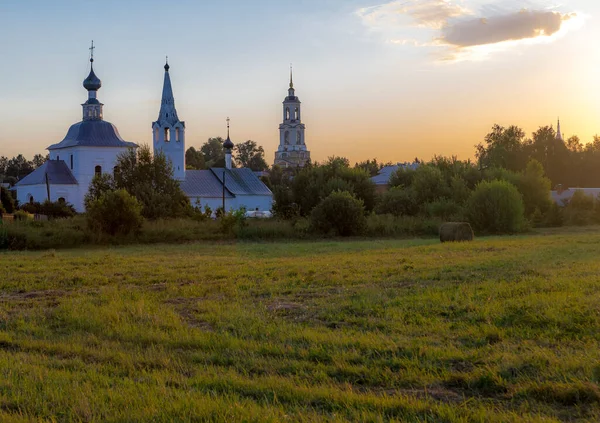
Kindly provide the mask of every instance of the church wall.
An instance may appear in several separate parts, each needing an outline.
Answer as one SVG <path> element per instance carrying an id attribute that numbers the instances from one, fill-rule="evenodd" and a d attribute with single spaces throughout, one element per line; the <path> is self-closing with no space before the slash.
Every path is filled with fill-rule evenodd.
<path id="1" fill-rule="evenodd" d="M 33 197 L 33 202 L 42 202 L 46 201 L 48 197 L 47 192 L 47 188 L 45 184 L 38 185 L 20 186 L 16 187 L 17 193 L 17 199 L 20 205 L 26 204 L 30 201 L 30 197 Z M 64 198 L 66 202 L 73 204 L 77 211 L 84 211 L 77 208 L 76 204 L 79 200 L 79 185 L 50 185 L 50 200 L 54 202 L 58 201 L 59 198 Z"/>

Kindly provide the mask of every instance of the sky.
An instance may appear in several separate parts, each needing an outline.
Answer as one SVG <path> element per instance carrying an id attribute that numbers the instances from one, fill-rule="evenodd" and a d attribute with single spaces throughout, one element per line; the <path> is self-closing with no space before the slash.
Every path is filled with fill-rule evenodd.
<path id="1" fill-rule="evenodd" d="M 296 93 L 302 102 L 302 117 L 306 127 L 306 144 L 316 162 L 333 155 L 347 157 L 352 163 L 371 158 L 386 162 L 412 161 L 416 157 L 428 161 L 434 154 L 472 159 L 475 147 L 495 124 L 520 126 L 529 134 L 542 125 L 555 125 L 559 116 L 565 137 L 578 135 L 585 144 L 600 130 L 600 49 L 595 46 L 600 37 L 600 2 L 594 0 L 539 1 L 535 0 L 176 0 L 103 0 L 98 2 L 75 0 L 0 0 L 0 155 L 11 157 L 22 152 L 28 158 L 63 139 L 70 125 L 81 120 L 81 105 L 88 96 L 81 83 L 89 72 L 89 47 L 92 39 L 96 47 L 94 69 L 103 84 L 97 96 L 104 104 L 104 118 L 117 126 L 124 140 L 151 145 L 151 124 L 158 117 L 166 54 L 169 62 L 178 116 L 186 122 L 186 145 L 198 148 L 210 137 L 226 135 L 226 117 L 231 117 L 231 136 L 235 144 L 250 139 L 263 146 L 270 164 L 279 141 L 282 106 L 289 82 L 289 65 L 293 62 Z"/>

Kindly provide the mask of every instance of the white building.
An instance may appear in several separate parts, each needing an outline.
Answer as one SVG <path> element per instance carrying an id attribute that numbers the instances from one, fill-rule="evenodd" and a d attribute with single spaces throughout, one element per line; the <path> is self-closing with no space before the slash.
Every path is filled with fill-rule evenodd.
<path id="1" fill-rule="evenodd" d="M 22 205 L 27 202 L 64 201 L 72 204 L 79 213 L 84 211 L 84 197 L 88 191 L 90 183 L 95 175 L 110 172 L 114 172 L 117 156 L 131 148 L 137 148 L 136 144 L 125 141 L 121 138 L 116 127 L 112 124 L 103 120 L 103 104 L 98 101 L 97 92 L 101 87 L 101 81 L 95 74 L 93 70 L 93 44 L 90 62 L 90 73 L 83 83 L 84 88 L 88 91 L 88 99 L 83 105 L 83 120 L 70 127 L 64 139 L 60 142 L 48 147 L 50 160 L 21 180 L 16 184 L 17 198 Z"/>
<path id="2" fill-rule="evenodd" d="M 303 167 L 310 159 L 310 151 L 307 149 L 305 141 L 305 126 L 302 122 L 301 117 L 301 103 L 299 99 L 295 94 L 292 71 L 290 68 L 290 82 L 288 92 L 288 96 L 284 99 L 283 106 L 283 123 L 279 126 L 280 136 L 280 142 L 278 149 L 275 153 L 275 164 L 283 168 L 294 167 Z"/>
<path id="3" fill-rule="evenodd" d="M 222 206 L 224 201 L 226 210 L 236 210 L 242 208 L 249 210 L 270 211 L 273 203 L 272 193 L 250 168 L 232 168 L 231 150 L 235 147 L 230 138 L 229 129 L 229 119 L 227 127 L 228 135 L 223 145 L 226 155 L 226 168 L 212 168 L 208 170 L 186 170 L 185 159 L 185 123 L 179 120 L 175 106 L 172 86 L 169 71 L 170 67 L 167 62 L 164 67 L 165 71 L 161 105 L 157 121 L 152 124 L 154 152 L 162 152 L 172 161 L 175 178 L 181 181 L 181 188 L 190 200 L 192 205 L 202 207 L 209 206 L 213 211 Z"/>

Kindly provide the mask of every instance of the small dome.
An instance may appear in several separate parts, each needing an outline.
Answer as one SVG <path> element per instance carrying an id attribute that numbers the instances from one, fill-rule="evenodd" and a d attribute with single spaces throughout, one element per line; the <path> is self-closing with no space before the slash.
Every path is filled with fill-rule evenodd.
<path id="1" fill-rule="evenodd" d="M 229 150 L 234 148 L 234 144 L 233 143 L 228 136 L 223 145 L 224 148 Z"/>
<path id="2" fill-rule="evenodd" d="M 91 91 L 96 91 L 101 88 L 102 84 L 101 85 L 101 80 L 96 76 L 93 70 L 93 66 L 92 65 L 90 72 L 90 73 L 87 78 L 83 81 L 83 85 L 86 90 Z M 93 59 L 91 59 L 90 62 L 93 63 Z"/>
<path id="3" fill-rule="evenodd" d="M 170 68 L 169 64 L 167 62 L 164 67 L 165 71 L 166 71 L 168 72 Z"/>

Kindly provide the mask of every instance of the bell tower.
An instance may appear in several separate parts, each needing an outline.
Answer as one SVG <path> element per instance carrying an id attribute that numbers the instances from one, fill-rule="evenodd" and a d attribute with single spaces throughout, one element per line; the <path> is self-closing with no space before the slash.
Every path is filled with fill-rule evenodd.
<path id="1" fill-rule="evenodd" d="M 291 65 L 290 67 L 290 81 L 288 91 L 288 96 L 284 99 L 283 106 L 283 123 L 279 126 L 280 134 L 280 143 L 278 149 L 275 153 L 275 164 L 285 168 L 292 167 L 303 167 L 310 159 L 310 153 L 307 149 L 305 142 L 305 126 L 302 122 L 301 117 L 301 103 L 299 99 L 295 94 L 295 90 L 293 82 L 293 73 Z"/>
<path id="2" fill-rule="evenodd" d="M 169 71 L 168 57 L 164 69 L 165 70 L 161 106 L 157 121 L 152 124 L 154 153 L 162 151 L 172 163 L 174 178 L 181 181 L 185 180 L 185 122 L 179 120 L 175 106 Z"/>

